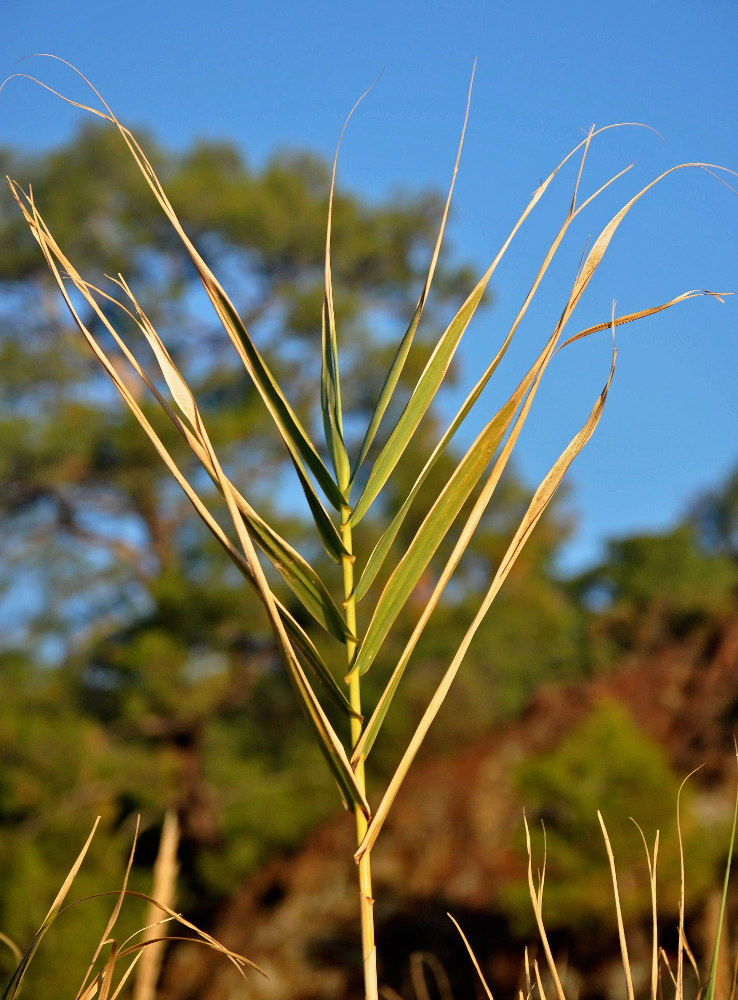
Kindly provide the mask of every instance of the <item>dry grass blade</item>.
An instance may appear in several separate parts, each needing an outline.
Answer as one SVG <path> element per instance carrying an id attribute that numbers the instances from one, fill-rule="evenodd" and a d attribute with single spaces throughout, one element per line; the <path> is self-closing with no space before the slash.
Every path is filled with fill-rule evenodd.
<path id="1" fill-rule="evenodd" d="M 618 887 L 615 862 L 610 840 L 601 812 L 597 810 L 597 816 L 601 827 L 610 866 L 612 880 L 621 954 L 629 1000 L 634 1000 L 634 994 L 631 969 L 630 965 Z"/>
<path id="2" fill-rule="evenodd" d="M 97 996 L 99 1000 L 108 1000 L 113 982 L 113 978 L 118 952 L 118 948 L 117 944 L 114 940 L 111 944 L 110 953 L 104 966 L 96 978 L 96 984 L 99 988 L 99 991 L 90 991 L 90 996 Z"/>
<path id="3" fill-rule="evenodd" d="M 218 940 L 166 904 L 155 899 L 147 894 L 132 890 L 126 890 L 125 897 L 141 900 L 162 913 L 169 919 L 176 922 L 193 933 L 195 937 L 168 936 L 166 940 L 181 941 L 204 945 L 224 956 L 240 971 L 247 967 L 253 969 L 266 978 L 266 973 L 254 962 L 222 945 Z M 150 941 L 140 942 L 132 946 L 122 948 L 118 953 L 119 959 L 129 956 L 159 941 L 159 937 Z M 68 905 L 65 910 L 83 903 L 90 899 L 95 899 L 107 896 L 119 896 L 119 891 L 99 893 L 78 899 Z"/>
<path id="4" fill-rule="evenodd" d="M 715 298 L 722 303 L 726 297 L 735 293 L 715 292 L 704 289 L 695 289 L 683 293 L 663 304 L 623 315 L 587 328 L 569 338 L 557 348 L 557 353 L 580 339 L 609 328 L 616 327 L 648 317 L 670 308 L 677 304 L 695 297 L 708 296 Z"/>
<path id="5" fill-rule="evenodd" d="M 641 828 L 631 816 L 631 821 L 635 824 L 641 836 L 646 854 L 649 876 L 652 918 L 652 949 L 651 972 L 651 1000 L 658 1000 L 658 920 L 657 897 L 657 885 L 656 878 L 659 843 L 659 831 L 656 832 L 652 858 L 645 837 Z"/>
<path id="6" fill-rule="evenodd" d="M 482 973 L 481 969 L 473 950 L 464 933 L 457 921 L 450 913 L 446 913 L 457 929 L 468 952 L 486 994 L 489 1000 L 493 1000 L 493 996 Z"/>
<path id="7" fill-rule="evenodd" d="M 534 192 L 528 204 L 496 256 L 465 301 L 437 343 L 401 416 L 374 464 L 365 488 L 351 515 L 350 523 L 355 526 L 363 516 L 381 489 L 408 445 L 422 417 L 436 394 L 461 339 L 479 304 L 488 284 L 515 236 L 556 175 L 574 154 L 584 147 L 585 154 L 592 137 L 612 126 L 593 131 L 567 155 Z M 600 192 L 598 191 L 574 212 L 570 212 L 568 219 L 551 248 L 521 311 L 493 365 L 497 363 L 510 341 L 530 301 L 572 218 Z"/>
<path id="8" fill-rule="evenodd" d="M 705 1000 L 715 1000 L 718 976 L 720 949 L 726 908 L 729 883 L 738 822 L 738 789 L 736 789 L 734 811 L 729 844 L 719 912 L 715 934 L 715 939 L 711 961 Z M 738 764 L 738 745 L 734 738 L 736 760 Z"/>
<path id="9" fill-rule="evenodd" d="M 79 995 L 83 994 L 93 969 L 104 946 L 109 943 L 110 935 L 118 919 L 127 892 L 127 888 L 137 843 L 140 824 L 140 815 L 136 820 L 136 825 L 131 848 L 121 887 L 110 917 L 91 960 L 79 991 Z M 110 957 L 112 961 L 111 970 L 115 963 L 112 949 Z"/>
<path id="10" fill-rule="evenodd" d="M 539 933 L 550 973 L 556 988 L 558 1000 L 566 1000 L 561 982 L 549 943 L 543 920 L 542 909 L 543 890 L 545 879 L 545 866 L 546 862 L 545 843 L 545 827 L 544 831 L 544 861 L 543 868 L 539 875 L 539 884 L 537 889 L 533 878 L 532 859 L 532 848 L 530 834 L 526 817 L 524 813 L 524 824 L 528 857 L 528 880 L 529 892 Z M 536 980 L 541 998 L 545 1000 L 545 995 L 537 961 L 534 961 Z"/>
<path id="11" fill-rule="evenodd" d="M 328 499 L 336 509 L 340 509 L 343 499 L 337 486 L 278 385 L 267 365 L 257 350 L 230 299 L 185 232 L 154 170 L 134 136 L 117 118 L 99 92 L 84 75 L 66 60 L 46 54 L 42 54 L 69 67 L 92 91 L 105 109 L 104 112 L 83 103 L 74 101 L 33 77 L 29 78 L 67 103 L 104 120 L 115 126 L 159 205 L 189 255 L 213 307 L 262 399 L 295 464 L 302 468 L 303 461 L 315 477 Z"/>
<path id="12" fill-rule="evenodd" d="M 490 603 L 504 581 L 523 547 L 560 484 L 571 463 L 590 438 L 601 416 L 614 373 L 617 352 L 613 350 L 611 369 L 607 382 L 587 422 L 560 457 L 535 494 L 531 503 L 499 568 L 487 599 Z"/>
<path id="13" fill-rule="evenodd" d="M 538 990 L 541 1000 L 547 1000 L 546 994 L 541 977 L 539 965 L 537 961 L 538 960 L 534 960 L 534 971 Z"/>
<path id="14" fill-rule="evenodd" d="M 410 767 L 455 678 L 471 642 L 517 558 L 556 491 L 573 460 L 590 439 L 600 419 L 614 373 L 616 353 L 613 349 L 612 365 L 608 379 L 584 426 L 572 440 L 537 489 L 474 619 L 468 629 L 455 655 L 427 707 L 391 780 L 361 844 L 354 857 L 358 861 L 365 852 L 371 849 Z"/>
<path id="15" fill-rule="evenodd" d="M 29 208 L 24 204 L 16 187 L 10 184 L 15 196 L 41 248 L 74 320 L 126 403 L 200 516 L 258 593 L 265 607 L 291 678 L 306 716 L 313 727 L 321 749 L 338 784 L 344 802 L 355 802 L 369 815 L 369 808 L 364 794 L 359 787 L 342 745 L 310 686 L 292 646 L 281 616 L 281 608 L 268 585 L 237 503 L 230 482 L 224 475 L 195 407 L 196 434 L 207 454 L 224 496 L 242 547 L 242 553 L 235 548 L 181 472 L 112 364 L 81 319 L 68 294 L 57 264 L 57 260 L 64 266 L 74 284 L 106 325 L 110 325 L 82 278 L 63 254 L 35 209 L 31 191 L 28 196 Z"/>
<path id="16" fill-rule="evenodd" d="M 249 523 L 260 546 L 295 593 L 315 615 L 315 610 L 310 607 L 310 589 L 317 590 L 323 603 L 326 599 L 327 591 L 315 572 L 298 553 L 265 522 L 258 515 L 241 494 L 235 491 L 239 507 Z M 205 450 L 189 425 L 181 420 L 142 368 L 133 354 L 104 315 L 96 310 L 101 320 L 127 360 L 152 394 L 217 485 L 217 481 Z M 106 300 L 129 316 L 149 340 L 151 333 L 158 339 L 152 326 L 129 287 L 120 276 L 111 280 L 122 288 L 134 306 L 135 313 L 106 291 L 84 281 L 85 292 Z M 334 561 L 340 561 L 341 556 L 346 554 L 337 531 L 320 504 L 311 507 L 326 550 Z M 341 613 L 329 607 L 327 616 L 329 620 Z M 17 184 L 10 182 L 14 196 L 19 200 Z M 317 618 L 331 631 L 330 625 L 323 621 L 323 616 L 318 613 Z M 74 282 L 83 280 L 77 276 Z M 307 583 L 307 592 L 303 589 Z"/>
<path id="17" fill-rule="evenodd" d="M 17 996 L 29 965 L 46 933 L 61 911 L 62 905 L 80 869 L 94 836 L 100 821 L 98 816 L 84 845 L 57 894 L 41 926 L 35 935 L 31 944 L 22 957 L 11 978 L 3 994 L 2 1000 L 12 1000 Z"/>
<path id="18" fill-rule="evenodd" d="M 135 955 L 124 972 L 121 976 L 117 986 L 111 996 L 109 1000 L 116 1000 L 124 990 L 128 981 L 137 967 L 139 960 L 139 956 L 147 954 L 145 950 L 142 950 Z"/>
<path id="19" fill-rule="evenodd" d="M 676 1000 L 684 1000 L 684 990 L 683 979 L 685 950 L 691 956 L 688 946 L 685 931 L 685 867 L 683 841 L 681 825 L 681 797 L 683 789 L 688 781 L 700 768 L 696 768 L 686 776 L 680 785 L 677 793 L 676 818 L 680 865 L 680 889 L 678 931 L 677 970 L 675 983 L 676 991 Z"/>
<path id="20" fill-rule="evenodd" d="M 4 944 L 11 952 L 17 964 L 22 958 L 22 953 L 20 949 L 12 939 L 4 933 L 0 932 L 0 943 Z"/>
<path id="21" fill-rule="evenodd" d="M 673 984 L 676 991 L 677 985 L 677 980 L 670 963 L 668 956 L 662 946 L 659 950 L 661 961 L 666 969 Z"/>
<path id="22" fill-rule="evenodd" d="M 139 318 L 138 325 L 152 349 L 171 394 L 180 409 L 188 420 L 191 427 L 196 430 L 198 419 L 197 407 L 192 392 L 173 361 L 167 349 L 156 331 L 144 313 L 123 277 L 119 274 L 117 282 L 135 306 Z"/>
<path id="23" fill-rule="evenodd" d="M 593 245 L 583 264 L 574 287 L 570 301 L 570 309 L 574 308 L 582 295 L 604 255 L 617 229 L 630 210 L 640 199 L 646 193 L 663 179 L 676 171 L 689 168 L 710 169 L 724 170 L 712 164 L 697 162 L 690 162 L 676 165 L 663 172 L 645 186 L 622 207 L 604 228 Z"/>
<path id="24" fill-rule="evenodd" d="M 423 952 L 414 952 L 410 957 L 410 972 L 414 990 L 417 1000 L 432 1000 L 426 980 L 426 968 L 432 974 L 436 989 L 439 1000 L 453 1000 L 450 981 L 443 965 L 433 953 Z"/>

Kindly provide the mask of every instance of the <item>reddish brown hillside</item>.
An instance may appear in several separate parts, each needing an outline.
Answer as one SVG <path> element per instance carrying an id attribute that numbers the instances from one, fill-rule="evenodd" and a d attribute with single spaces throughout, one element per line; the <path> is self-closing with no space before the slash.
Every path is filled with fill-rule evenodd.
<path id="1" fill-rule="evenodd" d="M 643 734 L 662 745 L 678 778 L 703 765 L 695 780 L 699 808 L 717 815 L 730 810 L 736 771 L 731 739 L 738 726 L 738 622 L 737 618 L 626 664 L 614 675 L 587 683 L 541 690 L 520 720 L 453 757 L 421 763 L 410 774 L 374 852 L 375 888 L 381 979 L 407 998 L 414 994 L 406 978 L 410 953 L 420 950 L 433 952 L 449 970 L 456 998 L 478 995 L 470 964 L 445 912 L 451 910 L 466 930 L 500 996 L 514 996 L 522 950 L 504 904 L 508 886 L 519 883 L 526 869 L 522 852 L 522 800 L 513 778 L 521 763 L 552 751 L 605 700 L 623 705 Z M 338 1000 L 361 995 L 350 819 L 341 816 L 317 831 L 294 857 L 274 859 L 245 886 L 219 916 L 214 932 L 224 943 L 256 961 L 270 973 L 269 982 L 251 974 L 245 993 L 228 968 L 202 951 L 179 952 L 169 966 L 165 1000 L 229 1000 L 233 997 Z M 571 969 L 588 969 L 580 996 L 606 995 L 613 970 L 613 937 L 594 924 L 568 942 L 554 934 L 556 945 L 566 950 Z M 689 902 L 693 920 L 700 920 L 710 888 L 702 884 Z M 635 956 L 648 940 L 636 925 L 631 932 Z M 642 775 L 632 774 L 634 796 Z M 674 814 L 663 816 L 664 826 L 672 824 Z"/>

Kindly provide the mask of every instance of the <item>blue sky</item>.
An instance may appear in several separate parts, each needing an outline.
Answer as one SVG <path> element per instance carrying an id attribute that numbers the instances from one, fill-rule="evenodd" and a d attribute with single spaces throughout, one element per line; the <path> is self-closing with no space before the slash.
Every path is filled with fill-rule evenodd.
<path id="1" fill-rule="evenodd" d="M 125 123 L 150 128 L 164 144 L 183 149 L 198 135 L 234 140 L 256 164 L 278 148 L 303 147 L 331 156 L 346 112 L 382 70 L 384 75 L 352 121 L 342 151 L 340 182 L 374 198 L 402 186 L 447 188 L 474 58 L 479 62 L 449 235 L 459 254 L 485 269 L 537 185 L 593 123 L 642 122 L 660 131 L 665 143 L 644 128 L 608 131 L 597 140 L 582 185 L 586 194 L 631 161 L 636 166 L 575 230 L 527 322 L 502 380 L 511 380 L 536 353 L 558 316 L 584 245 L 634 193 L 667 167 L 683 161 L 708 161 L 738 170 L 738 8 L 732 0 L 657 0 L 600 5 L 582 2 L 386 2 L 248 3 L 161 0 L 111 5 L 79 0 L 68 5 L 30 0 L 5 11 L 0 50 L 0 74 L 28 71 L 74 96 L 84 94 L 70 73 L 46 60 L 14 63 L 32 52 L 52 52 L 73 62 L 92 80 Z M 738 296 L 722 304 L 701 298 L 618 332 L 618 367 L 608 405 L 594 439 L 572 467 L 570 504 L 580 517 L 579 531 L 564 562 L 572 569 L 596 558 L 604 537 L 667 527 L 699 490 L 719 482 L 738 461 Z M 609 317 L 613 298 L 619 313 L 657 304 L 693 287 L 738 292 L 738 197 L 706 173 L 677 171 L 638 203 L 623 224 L 569 331 Z M 520 446 L 519 467 L 530 480 L 542 475 L 584 420 L 608 373 L 610 337 L 604 333 L 559 355 Z M 461 369 L 472 374 L 505 333 L 566 210 L 575 174 L 564 171 L 496 274 L 496 307 L 468 332 Z M 70 138 L 78 119 L 73 112 L 25 80 L 13 80 L 0 95 L 0 144 L 39 151 Z"/>

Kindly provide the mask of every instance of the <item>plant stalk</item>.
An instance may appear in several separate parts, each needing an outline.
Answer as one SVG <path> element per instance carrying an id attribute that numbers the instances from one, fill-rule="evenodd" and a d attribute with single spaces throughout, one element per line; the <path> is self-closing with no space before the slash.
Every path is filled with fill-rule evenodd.
<path id="1" fill-rule="evenodd" d="M 358 865 L 365 1000 L 378 1000 L 376 949 L 374 933 L 373 897 L 372 893 L 370 852 L 366 851 Z M 353 593 L 354 587 L 352 534 L 348 519 L 352 509 L 343 506 L 341 513 L 341 537 L 348 555 L 342 558 L 346 620 L 352 634 L 356 635 L 356 602 Z M 361 679 L 357 672 L 352 674 L 349 683 L 349 699 L 356 716 L 352 716 L 350 722 L 351 749 L 352 753 L 362 735 L 361 708 Z M 368 826 L 367 818 L 359 806 L 355 806 L 357 847 L 361 844 Z M 354 769 L 357 782 L 361 790 L 365 793 L 364 757 L 357 761 Z M 347 667 L 350 674 L 356 651 L 356 641 L 350 639 L 347 644 Z"/>

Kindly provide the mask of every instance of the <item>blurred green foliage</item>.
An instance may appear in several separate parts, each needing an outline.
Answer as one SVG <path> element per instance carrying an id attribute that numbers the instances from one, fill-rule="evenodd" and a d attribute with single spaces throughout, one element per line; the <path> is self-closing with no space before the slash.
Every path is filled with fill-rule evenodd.
<path id="1" fill-rule="evenodd" d="M 601 811 L 616 860 L 620 899 L 624 919 L 648 918 L 650 907 L 648 865 L 643 841 L 636 824 L 641 828 L 652 857 L 656 832 L 661 829 L 657 871 L 661 911 L 673 918 L 678 908 L 680 879 L 679 848 L 674 821 L 680 779 L 672 772 L 664 750 L 639 729 L 623 704 L 603 699 L 584 721 L 575 726 L 553 751 L 524 762 L 516 769 L 516 786 L 526 810 L 533 843 L 534 871 L 541 869 L 545 860 L 544 916 L 548 930 L 612 926 L 613 889 L 603 837 L 596 813 Z M 690 894 L 697 897 L 714 883 L 723 842 L 701 822 L 688 785 L 682 792 L 680 813 L 685 854 L 688 859 Z M 518 924 L 530 932 L 534 926 L 527 886 L 515 885 L 506 900 Z"/>
<path id="2" fill-rule="evenodd" d="M 738 586 L 738 558 L 724 546 L 707 546 L 693 513 L 673 529 L 662 534 L 636 536 L 608 543 L 605 561 L 573 582 L 572 591 L 577 600 L 598 612 L 592 627 L 593 646 L 601 664 L 614 661 L 625 652 L 632 650 L 647 651 L 669 640 L 679 639 L 694 630 L 728 618 L 734 612 L 736 590 Z M 716 512 L 733 493 L 731 502 L 738 509 L 732 476 L 725 485 L 725 491 L 707 495 L 698 505 L 701 519 L 709 517 L 708 508 Z"/>

